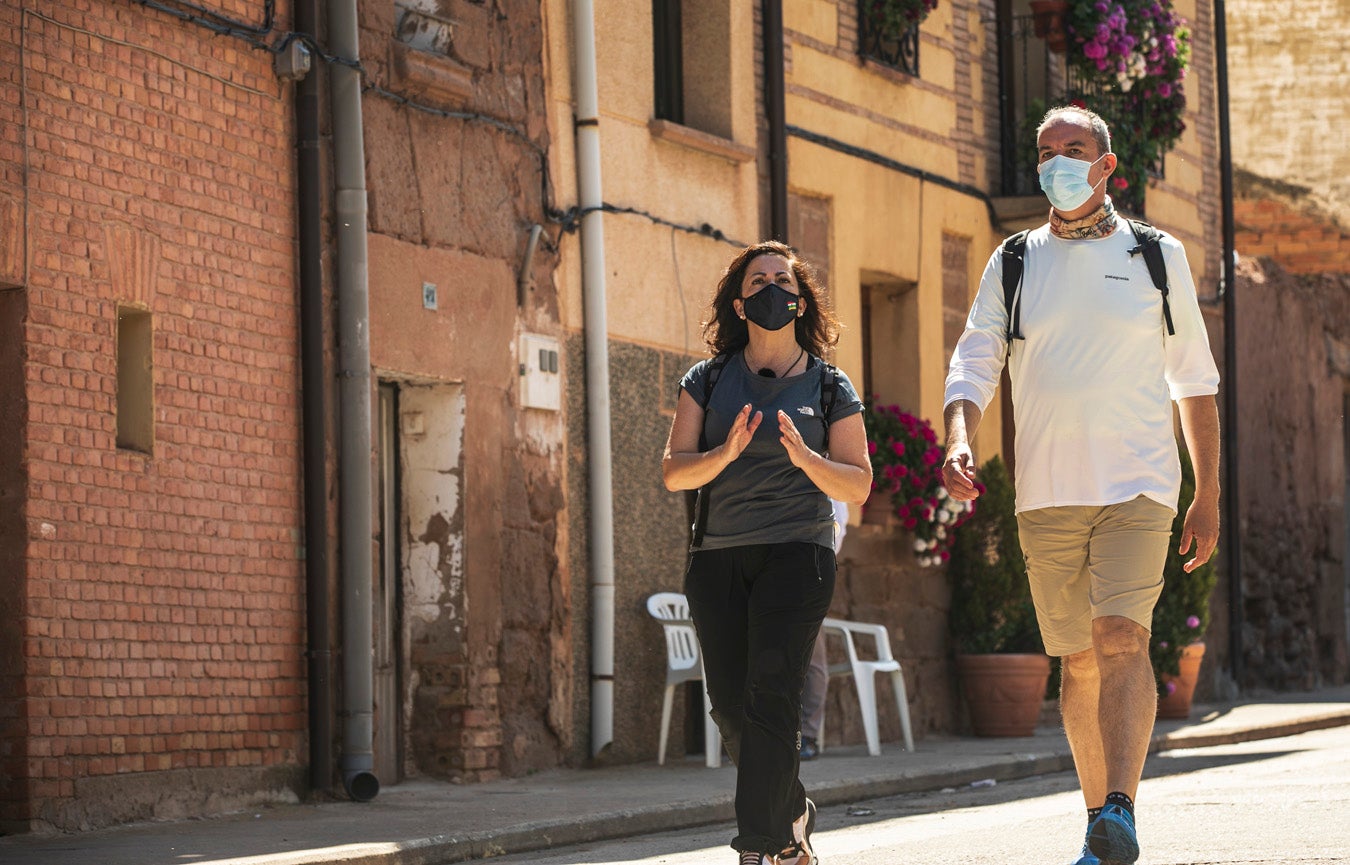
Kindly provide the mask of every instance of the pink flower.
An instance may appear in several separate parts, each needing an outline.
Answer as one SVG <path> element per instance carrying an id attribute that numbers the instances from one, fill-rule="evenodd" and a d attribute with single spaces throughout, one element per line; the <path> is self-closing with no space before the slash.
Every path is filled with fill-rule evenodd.
<path id="1" fill-rule="evenodd" d="M 1129 181 L 1123 176 L 1116 176 L 1112 182 L 1115 187 L 1120 190 L 1126 190 L 1129 186 Z"/>
<path id="2" fill-rule="evenodd" d="M 1165 99 L 1171 97 L 1172 90 L 1171 85 L 1166 82 L 1162 82 L 1158 86 L 1157 90 L 1158 96 Z"/>
<path id="3" fill-rule="evenodd" d="M 1160 641 L 1158 645 L 1160 649 L 1167 649 L 1170 643 L 1166 641 Z"/>
<path id="4" fill-rule="evenodd" d="M 1171 681 L 1167 681 L 1165 686 L 1166 692 L 1169 696 L 1173 694 L 1176 690 L 1176 686 L 1175 682 Z"/>
<path id="5" fill-rule="evenodd" d="M 903 442 L 895 441 L 891 443 L 892 450 L 897 457 L 902 457 L 905 453 L 905 446 Z"/>
<path id="6" fill-rule="evenodd" d="M 1195 629 L 1199 627 L 1200 621 L 1197 616 L 1191 615 L 1186 620 L 1186 624 L 1188 628 Z"/>
<path id="7" fill-rule="evenodd" d="M 894 468 L 894 476 L 897 478 L 904 478 L 909 475 L 909 469 L 903 465 L 896 465 Z"/>
<path id="8" fill-rule="evenodd" d="M 872 441 L 868 441 L 868 449 L 869 455 L 874 455 L 878 449 L 876 443 Z"/>
<path id="9" fill-rule="evenodd" d="M 913 530 L 917 525 L 917 519 L 912 516 L 906 519 L 905 518 L 903 525 L 906 530 Z"/>

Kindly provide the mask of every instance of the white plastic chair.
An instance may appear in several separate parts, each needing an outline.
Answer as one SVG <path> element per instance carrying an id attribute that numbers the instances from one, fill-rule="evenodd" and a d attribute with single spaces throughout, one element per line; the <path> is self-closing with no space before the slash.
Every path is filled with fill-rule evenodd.
<path id="1" fill-rule="evenodd" d="M 843 637 L 848 660 L 828 667 L 829 675 L 852 674 L 857 691 L 869 755 L 878 757 L 881 753 L 876 702 L 875 674 L 889 673 L 899 715 L 906 751 L 914 752 L 914 747 L 904 679 L 899 662 L 893 658 L 886 628 L 881 624 L 860 623 L 826 617 L 822 623 L 820 639 L 828 633 Z M 871 637 L 875 644 L 876 660 L 860 660 L 854 642 L 854 635 Z M 818 735 L 818 742 L 824 738 Z"/>
<path id="2" fill-rule="evenodd" d="M 652 594 L 647 601 L 648 612 L 662 624 L 667 646 L 667 672 L 662 711 L 658 758 L 658 765 L 664 765 L 675 685 L 689 681 L 698 680 L 703 682 L 705 761 L 708 768 L 718 768 L 721 764 L 722 741 L 716 723 L 711 716 L 711 702 L 707 692 L 700 651 L 695 629 L 689 617 L 687 600 L 683 594 L 670 592 Z"/>

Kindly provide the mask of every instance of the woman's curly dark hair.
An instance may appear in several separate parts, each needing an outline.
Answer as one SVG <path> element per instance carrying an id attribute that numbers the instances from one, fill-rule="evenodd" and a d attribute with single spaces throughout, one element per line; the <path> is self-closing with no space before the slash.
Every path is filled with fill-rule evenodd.
<path id="1" fill-rule="evenodd" d="M 810 353 L 818 356 L 838 342 L 839 325 L 823 288 L 817 281 L 814 269 L 797 255 L 791 247 L 777 241 L 762 241 L 745 248 L 734 257 L 722 274 L 710 306 L 710 315 L 703 325 L 704 340 L 714 356 L 737 352 L 748 344 L 748 325 L 736 313 L 733 301 L 741 296 L 741 286 L 750 263 L 759 256 L 769 254 L 781 256 L 788 261 L 796 280 L 800 295 L 807 300 L 804 313 L 794 323 L 796 341 Z"/>

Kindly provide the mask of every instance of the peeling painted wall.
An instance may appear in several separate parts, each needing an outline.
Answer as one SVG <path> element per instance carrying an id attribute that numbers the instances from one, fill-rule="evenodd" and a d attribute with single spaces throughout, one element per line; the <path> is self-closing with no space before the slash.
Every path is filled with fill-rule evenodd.
<path id="1" fill-rule="evenodd" d="M 402 635 L 407 667 L 404 716 L 410 767 L 429 774 L 446 775 L 452 771 L 458 749 L 456 718 L 467 708 L 468 654 L 465 645 L 467 611 L 464 587 L 463 439 L 465 422 L 463 390 L 457 386 L 423 386 L 406 384 L 399 388 L 399 495 L 402 562 L 403 612 Z"/>

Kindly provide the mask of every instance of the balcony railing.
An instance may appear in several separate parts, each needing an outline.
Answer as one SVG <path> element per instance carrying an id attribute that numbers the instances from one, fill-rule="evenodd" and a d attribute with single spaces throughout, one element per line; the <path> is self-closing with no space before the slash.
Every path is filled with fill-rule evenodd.
<path id="1" fill-rule="evenodd" d="M 919 75 L 919 31 L 917 25 L 912 25 L 897 37 L 884 31 L 874 10 L 875 0 L 858 0 L 859 54 L 866 57 L 916 77 Z"/>

